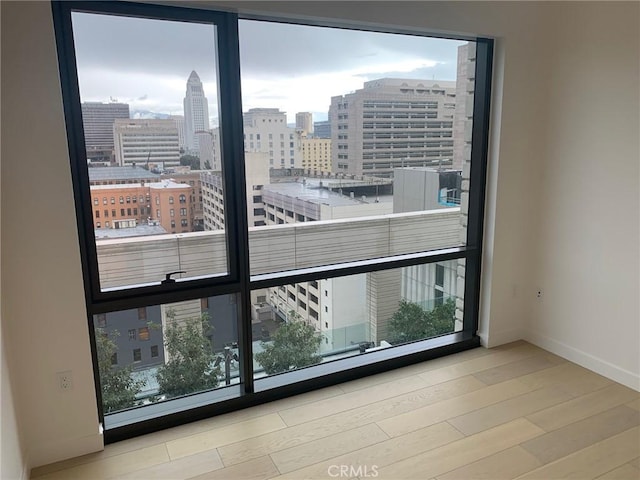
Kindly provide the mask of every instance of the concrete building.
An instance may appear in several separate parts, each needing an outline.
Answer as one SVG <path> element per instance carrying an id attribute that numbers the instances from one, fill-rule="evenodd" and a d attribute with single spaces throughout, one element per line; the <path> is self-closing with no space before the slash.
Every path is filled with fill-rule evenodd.
<path id="1" fill-rule="evenodd" d="M 286 113 L 276 108 L 254 108 L 244 113 L 244 132 L 245 152 L 259 152 L 267 154 L 268 167 L 279 168 L 302 167 L 302 156 L 300 142 L 300 134 L 293 128 L 287 127 Z"/>
<path id="2" fill-rule="evenodd" d="M 268 289 L 267 301 L 282 319 L 290 320 L 292 312 L 314 327 L 324 336 L 321 351 L 326 352 L 349 348 L 359 344 L 376 341 L 371 335 L 371 320 L 366 303 L 368 274 L 350 276 L 282 286 Z M 353 180 L 342 188 L 341 179 L 291 178 L 289 182 L 274 183 L 263 186 L 262 197 L 265 207 L 267 226 L 384 215 L 392 212 L 392 195 L 373 197 L 360 194 L 371 191 L 371 184 L 365 180 Z M 333 241 L 337 247 L 347 239 L 335 230 Z"/>
<path id="3" fill-rule="evenodd" d="M 180 154 L 178 129 L 174 120 L 166 119 L 146 119 L 126 120 L 116 119 L 113 129 L 116 163 L 121 166 L 130 166 L 134 164 L 141 166 L 152 165 L 162 171 L 167 167 L 180 165 Z"/>
<path id="4" fill-rule="evenodd" d="M 187 147 L 186 142 L 185 120 L 183 115 L 171 115 L 169 118 L 175 121 L 178 132 L 178 140 L 179 148 L 181 153 L 186 152 Z"/>
<path id="5" fill-rule="evenodd" d="M 114 146 L 113 127 L 115 119 L 130 119 L 130 114 L 129 105 L 124 103 L 110 102 L 112 103 L 88 102 L 82 102 L 81 107 L 82 111 L 83 127 L 88 160 L 109 163 L 114 162 Z"/>
<path id="6" fill-rule="evenodd" d="M 405 166 L 451 166 L 453 155 L 453 126 L 455 107 L 455 82 L 384 78 L 363 83 L 363 88 L 348 94 L 332 97 L 328 117 L 331 124 L 333 171 L 391 178 L 393 169 Z"/>
<path id="7" fill-rule="evenodd" d="M 261 194 L 263 186 L 269 182 L 269 171 L 266 154 L 257 152 L 245 152 L 245 166 L 248 226 L 265 226 L 265 215 L 263 202 Z M 225 220 L 224 216 L 225 208 L 223 182 L 219 172 L 209 171 L 200 173 L 200 178 L 202 193 L 204 230 L 224 230 Z"/>
<path id="8" fill-rule="evenodd" d="M 302 131 L 303 136 L 313 136 L 314 130 L 313 117 L 312 113 L 308 112 L 298 112 L 295 117 L 296 121 L 296 130 Z"/>
<path id="9" fill-rule="evenodd" d="M 331 139 L 331 125 L 330 121 L 320 121 L 318 122 L 314 122 L 314 138 L 326 138 Z"/>
<path id="10" fill-rule="evenodd" d="M 203 86 L 199 76 L 195 71 L 192 71 L 188 79 L 186 86 L 186 94 L 183 102 L 184 106 L 186 148 L 188 153 L 199 154 L 200 148 L 199 149 L 200 137 L 198 132 L 208 131 L 210 127 L 209 122 L 209 116 L 208 101 L 204 93 Z"/>
<path id="11" fill-rule="evenodd" d="M 331 139 L 327 138 L 304 137 L 301 139 L 302 159 L 302 168 L 313 171 L 324 172 L 332 172 L 331 151 Z"/>

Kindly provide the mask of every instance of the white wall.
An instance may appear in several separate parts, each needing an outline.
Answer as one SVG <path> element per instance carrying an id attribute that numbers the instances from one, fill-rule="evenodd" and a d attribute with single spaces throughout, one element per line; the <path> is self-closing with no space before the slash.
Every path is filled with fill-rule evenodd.
<path id="1" fill-rule="evenodd" d="M 540 194 L 533 201 L 539 205 L 539 230 L 537 237 L 535 278 L 543 292 L 543 298 L 533 301 L 533 315 L 525 338 L 640 391 L 640 255 L 639 217 L 640 167 L 640 82 L 639 73 L 640 51 L 640 3 L 582 3 L 579 8 L 562 8 L 555 17 L 557 35 L 548 59 L 552 73 L 547 91 L 553 111 L 545 120 L 547 128 L 540 156 L 542 178 Z"/>
<path id="2" fill-rule="evenodd" d="M 624 130 L 618 125 L 629 118 L 637 101 L 637 49 L 637 37 L 627 36 L 638 5 L 615 7 L 609 12 L 597 12 L 598 6 L 519 3 L 376 2 L 371 4 L 291 2 L 281 3 L 256 2 L 254 9 L 285 9 L 292 13 L 349 20 L 402 25 L 423 29 L 497 36 L 495 95 L 493 119 L 481 329 L 482 342 L 490 346 L 534 333 L 570 346 L 634 374 L 633 356 L 637 349 L 631 324 L 638 319 L 637 300 L 637 187 L 637 147 L 629 146 L 633 122 Z M 49 2 L 2 3 L 2 270 L 3 334 L 7 345 L 19 425 L 28 465 L 36 466 L 101 448 L 89 348 L 73 201 Z M 63 395 L 56 390 L 55 372 L 73 369 L 75 389 Z M 624 202 L 606 205 L 597 178 L 613 183 Z M 588 42 L 582 46 L 572 35 L 558 35 L 556 44 L 550 45 L 552 28 L 565 27 Z M 586 119 L 602 108 L 619 111 L 617 121 L 597 117 L 591 125 Z M 615 75 L 618 92 L 606 92 L 605 76 L 612 68 L 624 74 Z M 535 302 L 534 291 L 540 281 L 546 288 L 542 309 Z M 605 100 L 582 97 L 593 91 L 599 80 Z M 592 153 L 623 151 L 599 164 Z M 613 328 L 605 334 L 601 320 L 606 314 L 614 318 Z M 616 210 L 624 211 L 629 224 L 616 223 Z M 606 133 L 603 145 L 594 131 L 596 125 Z M 584 218 L 587 205 L 594 214 L 593 224 Z M 605 246 L 608 260 L 593 256 Z M 579 22 L 584 16 L 590 29 L 581 32 Z M 606 64 L 591 60 L 606 52 Z M 551 180 L 544 167 L 559 175 Z M 605 236 L 607 228 L 622 234 Z M 554 20 L 558 11 L 563 15 L 563 22 Z M 571 63 L 583 74 L 572 74 Z M 603 167 L 612 161 L 616 170 Z M 635 55 L 636 73 L 631 72 Z M 596 24 L 601 15 L 606 21 Z"/>
<path id="3" fill-rule="evenodd" d="M 72 192 L 50 6 L 49 2 L 2 2 L 2 203 L 2 327 L 11 373 L 21 437 L 27 449 L 25 454 L 30 467 L 102 449 L 102 438 L 98 433 L 98 420 Z M 62 392 L 57 388 L 56 371 L 73 371 L 74 388 L 71 392 Z"/>

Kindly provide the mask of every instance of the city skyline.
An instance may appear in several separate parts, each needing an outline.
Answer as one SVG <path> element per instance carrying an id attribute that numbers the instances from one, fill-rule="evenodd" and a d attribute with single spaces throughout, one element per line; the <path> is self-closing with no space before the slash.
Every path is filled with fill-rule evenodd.
<path id="1" fill-rule="evenodd" d="M 240 20 L 240 51 L 242 78 L 243 110 L 276 106 L 287 112 L 287 123 L 294 123 L 296 111 L 312 112 L 316 121 L 326 120 L 331 97 L 360 88 L 365 81 L 385 77 L 455 80 L 457 47 L 465 42 L 406 35 L 390 34 Z M 74 13 L 73 20 L 81 100 L 107 102 L 112 98 L 130 105 L 132 111 L 146 111 L 175 115 L 183 114 L 184 83 L 192 70 L 198 72 L 209 98 L 209 115 L 211 126 L 217 125 L 217 90 L 214 39 L 215 31 L 211 25 L 130 18 L 81 13 Z M 181 38 L 180 44 L 170 39 Z M 297 42 L 290 42 L 293 35 Z M 346 51 L 342 45 L 350 45 Z"/>

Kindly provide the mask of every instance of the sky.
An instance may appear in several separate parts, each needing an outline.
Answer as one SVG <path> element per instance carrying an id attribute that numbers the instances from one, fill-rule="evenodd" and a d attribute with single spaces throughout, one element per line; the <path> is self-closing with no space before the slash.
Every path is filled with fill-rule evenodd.
<path id="1" fill-rule="evenodd" d="M 286 112 L 290 123 L 295 122 L 295 112 L 308 111 L 314 113 L 314 121 L 326 120 L 331 96 L 346 94 L 362 87 L 365 81 L 386 77 L 434 80 L 455 80 L 457 47 L 465 42 L 421 37 L 285 24 L 247 20 L 239 22 L 242 97 L 244 111 L 257 107 L 278 108 Z M 72 16 L 81 100 L 107 102 L 113 99 L 130 104 L 130 111 L 142 110 L 182 116 L 187 77 L 194 69 L 200 77 L 208 100 L 212 127 L 217 125 L 217 83 L 215 37 L 215 27 L 211 25 L 120 17 L 75 12 Z"/>

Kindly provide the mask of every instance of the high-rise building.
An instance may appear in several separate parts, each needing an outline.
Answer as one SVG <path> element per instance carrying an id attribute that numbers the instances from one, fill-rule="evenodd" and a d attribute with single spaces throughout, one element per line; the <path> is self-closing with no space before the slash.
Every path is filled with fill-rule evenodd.
<path id="1" fill-rule="evenodd" d="M 175 121 L 178 132 L 179 146 L 181 153 L 186 151 L 186 142 L 185 125 L 184 116 L 180 115 L 171 115 L 169 118 Z"/>
<path id="2" fill-rule="evenodd" d="M 192 153 L 199 154 L 199 132 L 209 131 L 209 121 L 208 102 L 205 96 L 202 83 L 197 73 L 193 70 L 188 79 L 186 87 L 186 94 L 184 100 L 185 134 L 186 138 L 185 142 L 187 150 Z"/>
<path id="3" fill-rule="evenodd" d="M 178 129 L 174 120 L 168 119 L 146 119 L 126 120 L 116 119 L 113 128 L 113 136 L 115 147 L 115 153 L 116 163 L 121 166 L 136 164 L 141 165 L 153 165 L 162 170 L 166 167 L 179 165 L 180 155 Z"/>
<path id="4" fill-rule="evenodd" d="M 321 121 L 317 122 L 314 122 L 314 135 L 313 133 L 314 138 L 331 138 L 331 123 L 328 121 Z"/>
<path id="5" fill-rule="evenodd" d="M 293 128 L 287 126 L 286 113 L 276 108 L 253 108 L 244 114 L 244 128 L 245 152 L 266 152 L 269 166 L 275 168 L 302 167 L 302 156 L 300 144 L 300 134 Z"/>
<path id="6" fill-rule="evenodd" d="M 456 83 L 451 81 L 433 81 L 383 78 L 363 83 L 365 87 L 350 94 L 332 97 L 329 112 L 331 127 L 333 171 L 354 174 L 384 177 L 392 177 L 394 168 L 408 166 L 451 166 L 453 155 L 453 128 L 455 105 Z"/>
<path id="7" fill-rule="evenodd" d="M 117 103 L 83 102 L 81 107 L 84 133 L 88 159 L 98 159 L 102 161 L 107 161 L 112 159 L 114 146 L 113 127 L 115 119 L 129 119 L 130 115 L 129 104 Z"/>
<path id="8" fill-rule="evenodd" d="M 296 130 L 302 130 L 304 134 L 309 136 L 313 134 L 314 130 L 314 126 L 311 112 L 297 112 L 296 115 Z"/>

